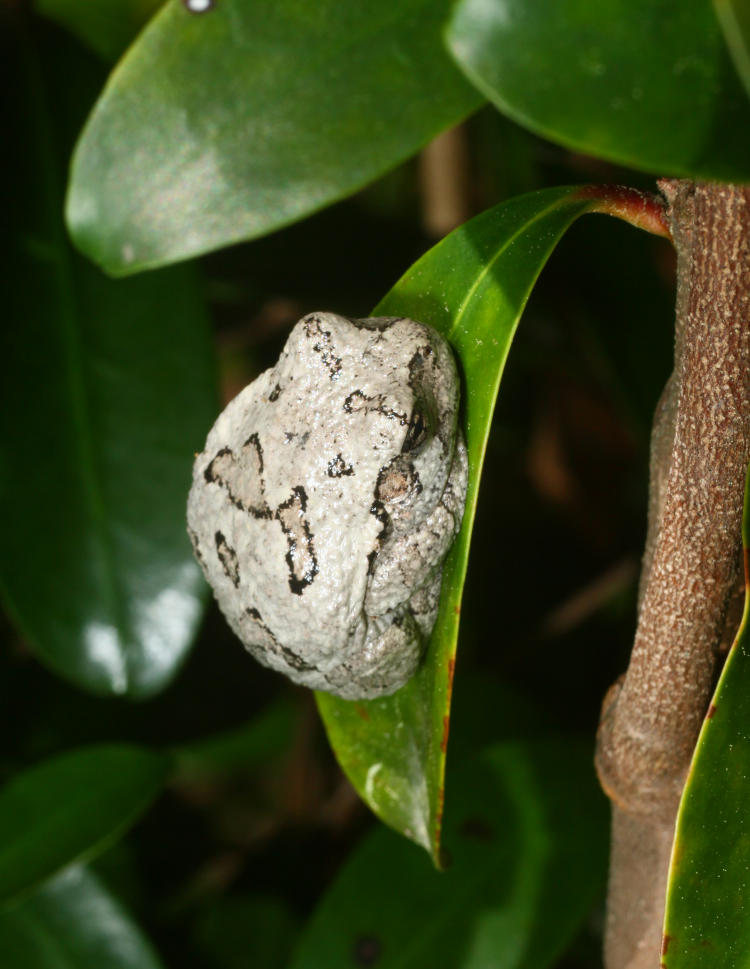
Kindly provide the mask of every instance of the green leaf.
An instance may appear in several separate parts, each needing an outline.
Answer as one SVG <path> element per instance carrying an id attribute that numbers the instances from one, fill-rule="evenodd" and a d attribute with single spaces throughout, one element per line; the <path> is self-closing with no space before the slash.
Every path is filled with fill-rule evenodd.
<path id="1" fill-rule="evenodd" d="M 381 827 L 367 837 L 347 862 L 307 927 L 290 969 L 351 969 L 374 964 L 380 969 L 423 969 L 428 966 L 456 969 L 542 969 L 553 964 L 579 928 L 604 883 L 607 852 L 607 806 L 594 777 L 591 751 L 567 739 L 524 744 L 513 742 L 492 746 L 479 757 L 467 758 L 451 783 L 455 794 L 446 816 L 446 839 L 453 862 L 447 872 L 438 874 L 416 848 Z"/>
<path id="2" fill-rule="evenodd" d="M 98 86 L 99 68 L 60 35 L 44 36 L 38 55 L 29 37 L 12 30 L 5 33 L 13 64 L 11 114 L 6 120 L 15 136 L 4 185 L 12 187 L 4 208 L 8 249 L 3 264 L 4 319 L 0 337 L 0 484 L 4 514 L 0 550 L 0 591 L 13 618 L 36 653 L 56 672 L 89 691 L 144 697 L 161 689 L 175 673 L 192 642 L 205 598 L 205 586 L 186 537 L 184 511 L 193 455 L 203 441 L 215 411 L 213 358 L 203 296 L 194 274 L 187 266 L 125 282 L 112 282 L 75 253 L 66 238 L 62 221 L 62 188 L 68 148 Z"/>
<path id="3" fill-rule="evenodd" d="M 373 312 L 377 315 L 409 316 L 432 325 L 446 336 L 458 354 L 466 387 L 463 418 L 469 461 L 469 487 L 462 529 L 445 563 L 439 615 L 424 664 L 408 684 L 392 696 L 372 701 L 352 702 L 318 693 L 317 702 L 336 756 L 358 792 L 380 818 L 427 849 L 438 863 L 446 746 L 461 599 L 478 491 L 478 484 L 499 384 L 516 327 L 534 282 L 561 236 L 577 217 L 597 204 L 589 189 L 557 188 L 526 194 L 495 207 L 462 226 L 425 254 L 402 278 Z"/>
<path id="4" fill-rule="evenodd" d="M 222 896 L 202 907 L 193 924 L 194 949 L 205 956 L 206 965 L 215 969 L 287 969 L 291 951 L 298 933 L 296 921 L 286 904 L 273 896 L 252 895 Z"/>
<path id="5" fill-rule="evenodd" d="M 418 150 L 436 133 L 460 120 L 481 103 L 481 97 L 461 77 L 442 47 L 439 33 L 451 0 L 384 0 L 380 3 L 294 0 L 260 4 L 239 0 L 220 0 L 202 14 L 192 14 L 180 0 L 170 0 L 117 67 L 90 118 L 75 154 L 67 210 L 70 231 L 83 251 L 114 275 L 171 262 L 258 236 L 303 217 L 365 185 Z"/>
<path id="6" fill-rule="evenodd" d="M 35 766 L 14 777 L 0 792 L 0 900 L 10 899 L 30 890 L 74 861 L 91 858 L 119 837 L 160 791 L 171 765 L 170 758 L 142 748 L 126 745 L 102 745 L 69 752 Z"/>
<path id="7" fill-rule="evenodd" d="M 81 867 L 74 867 L 46 883 L 33 895 L 21 903 L 0 910 L 0 934 L 3 969 L 161 969 L 162 964 L 138 928 L 116 900 L 92 873 Z"/>
<path id="8" fill-rule="evenodd" d="M 460 0 L 447 31 L 448 46 L 467 75 L 501 111 L 534 132 L 574 149 L 659 174 L 737 181 L 750 180 L 750 104 L 734 70 L 710 4 L 665 0 L 480 0 Z"/>
<path id="9" fill-rule="evenodd" d="M 745 0 L 713 0 L 715 11 L 736 69 L 749 96 L 750 94 L 750 7 Z"/>
<path id="10" fill-rule="evenodd" d="M 750 868 L 750 702 L 750 625 L 747 618 L 750 612 L 750 469 L 746 483 L 743 528 L 746 591 L 744 615 L 737 636 L 727 659 L 700 734 L 680 804 L 669 879 L 661 966 L 667 969 L 745 969 L 750 963 L 750 906 L 748 902 L 748 872 Z"/>
<path id="11" fill-rule="evenodd" d="M 108 62 L 116 60 L 146 22 L 162 4 L 165 0 L 97 0 L 93 3 L 89 0 L 35 0 L 34 6 L 37 11 L 65 28 Z"/>

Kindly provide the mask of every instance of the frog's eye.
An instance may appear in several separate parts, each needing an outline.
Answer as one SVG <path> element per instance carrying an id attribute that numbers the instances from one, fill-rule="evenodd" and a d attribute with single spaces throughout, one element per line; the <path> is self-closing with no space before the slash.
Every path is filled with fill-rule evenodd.
<path id="1" fill-rule="evenodd" d="M 421 493 L 422 487 L 418 473 L 409 459 L 399 455 L 380 470 L 377 480 L 375 492 L 376 501 L 382 503 L 387 510 L 392 506 L 413 498 Z"/>
<path id="2" fill-rule="evenodd" d="M 419 449 L 425 442 L 431 434 L 431 424 L 429 414 L 421 406 L 417 405 L 412 413 L 408 429 L 401 449 L 401 453 L 408 453 Z"/>

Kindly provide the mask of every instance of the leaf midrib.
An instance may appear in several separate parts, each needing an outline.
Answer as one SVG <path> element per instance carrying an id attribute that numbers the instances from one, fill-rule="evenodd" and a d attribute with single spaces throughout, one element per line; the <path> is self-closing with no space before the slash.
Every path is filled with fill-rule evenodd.
<path id="1" fill-rule="evenodd" d="M 463 317 L 477 290 L 497 261 L 511 245 L 534 225 L 562 206 L 569 196 L 561 196 L 544 209 L 541 210 L 525 222 L 501 244 L 476 277 L 460 304 L 453 323 L 447 335 L 449 339 L 454 335 Z M 516 318 L 518 320 L 525 309 L 526 299 L 519 308 Z M 546 264 L 546 259 L 544 264 L 531 282 L 532 287 Z M 504 369 L 504 361 L 503 366 L 500 370 L 500 377 Z M 513 337 L 508 344 L 509 351 Z"/>

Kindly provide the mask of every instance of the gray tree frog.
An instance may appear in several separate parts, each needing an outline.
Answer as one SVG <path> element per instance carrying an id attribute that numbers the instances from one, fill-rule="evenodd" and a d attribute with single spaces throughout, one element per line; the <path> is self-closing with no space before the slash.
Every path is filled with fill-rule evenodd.
<path id="1" fill-rule="evenodd" d="M 391 694 L 404 684 L 418 666 L 436 618 L 443 560 L 461 524 L 467 481 L 466 449 L 457 421 L 459 383 L 453 355 L 446 341 L 433 329 L 407 318 L 350 319 L 323 312 L 310 314 L 296 324 L 275 367 L 264 372 L 229 403 L 210 432 L 203 452 L 196 457 L 187 513 L 190 537 L 201 566 L 232 629 L 256 659 L 303 685 L 353 700 Z"/>

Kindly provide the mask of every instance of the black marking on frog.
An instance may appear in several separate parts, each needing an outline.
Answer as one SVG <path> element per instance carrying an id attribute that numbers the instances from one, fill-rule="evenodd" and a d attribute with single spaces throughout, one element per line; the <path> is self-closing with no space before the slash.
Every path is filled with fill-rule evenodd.
<path id="1" fill-rule="evenodd" d="M 196 533 L 192 528 L 188 527 L 188 534 L 195 554 L 201 566 L 205 569 L 205 560 L 201 551 L 198 537 Z"/>
<path id="2" fill-rule="evenodd" d="M 275 515 L 280 524 L 287 541 L 286 561 L 289 569 L 289 585 L 292 592 L 301 596 L 305 588 L 312 584 L 319 569 L 312 536 L 308 522 L 304 514 L 307 506 L 307 495 L 303 486 L 299 485 L 293 488 L 289 499 L 278 506 Z"/>
<path id="3" fill-rule="evenodd" d="M 297 438 L 297 444 L 300 448 L 304 448 L 310 436 L 309 430 L 301 434 L 291 431 L 284 431 L 284 443 L 289 444 Z"/>
<path id="4" fill-rule="evenodd" d="M 269 394 L 268 399 L 271 402 L 275 402 L 279 397 L 282 391 L 281 387 L 277 382 L 274 387 Z"/>
<path id="5" fill-rule="evenodd" d="M 234 454 L 231 448 L 225 446 L 219 450 L 211 461 L 204 470 L 204 479 L 209 483 L 216 483 L 220 485 L 224 485 L 224 480 L 222 474 L 222 466 L 226 457 L 230 457 L 234 461 Z"/>
<path id="6" fill-rule="evenodd" d="M 355 473 L 352 465 L 346 463 L 340 451 L 336 457 L 330 460 L 327 467 L 327 475 L 332 478 L 336 478 L 344 476 L 350 476 Z"/>
<path id="7" fill-rule="evenodd" d="M 409 420 L 407 416 L 387 407 L 385 397 L 381 394 L 373 396 L 368 396 L 362 390 L 358 389 L 351 393 L 344 399 L 343 410 L 348 413 L 355 413 L 364 412 L 365 414 L 375 412 L 381 414 L 390 420 L 395 420 L 402 425 L 408 424 Z"/>
<path id="8" fill-rule="evenodd" d="M 383 531 L 390 530 L 390 518 L 382 502 L 382 501 L 376 499 L 373 502 L 368 512 L 375 517 L 380 522 L 383 527 L 381 531 L 381 538 L 383 535 Z"/>
<path id="9" fill-rule="evenodd" d="M 409 378 L 410 386 L 414 387 L 422 382 L 424 372 L 426 364 L 433 356 L 434 352 L 432 346 L 425 345 L 420 347 L 415 351 L 408 364 Z"/>
<path id="10" fill-rule="evenodd" d="M 368 575 L 372 575 L 375 570 L 378 555 L 384 543 L 390 534 L 392 529 L 391 520 L 389 515 L 384 506 L 382 501 L 375 499 L 370 507 L 369 512 L 381 525 L 381 529 L 375 539 L 374 546 L 367 556 L 368 566 Z"/>
<path id="11" fill-rule="evenodd" d="M 409 375 L 408 382 L 415 395 L 415 403 L 412 414 L 410 428 L 402 450 L 414 449 L 430 441 L 436 434 L 441 443 L 443 453 L 447 454 L 453 445 L 454 435 L 454 427 L 450 421 L 446 421 L 446 415 L 439 413 L 433 394 L 434 373 L 439 364 L 433 348 L 426 344 L 415 351 L 408 365 Z M 420 416 L 428 433 L 419 441 L 418 426 L 414 426 Z"/>
<path id="12" fill-rule="evenodd" d="M 384 332 L 397 323 L 402 321 L 405 317 L 371 317 L 369 318 L 354 318 L 349 321 L 360 329 Z"/>
<path id="13" fill-rule="evenodd" d="M 300 672 L 308 672 L 318 669 L 315 665 L 309 663 L 302 659 L 299 655 L 289 648 L 284 646 L 280 643 L 277 643 L 279 652 L 283 657 L 289 666 Z"/>
<path id="14" fill-rule="evenodd" d="M 271 520 L 273 514 L 265 499 L 265 485 L 263 475 L 264 468 L 262 447 L 257 434 L 253 433 L 246 440 L 242 447 L 243 469 L 231 448 L 225 447 L 218 452 L 204 470 L 204 477 L 207 482 L 215 484 L 225 491 L 230 502 L 237 508 L 252 515 L 256 519 Z"/>
<path id="15" fill-rule="evenodd" d="M 312 347 L 313 351 L 319 354 L 322 362 L 328 371 L 331 380 L 337 379 L 342 367 L 342 359 L 336 355 L 331 339 L 331 332 L 323 328 L 318 316 L 310 316 L 304 322 L 305 333 L 308 338 L 317 340 Z"/>
<path id="16" fill-rule="evenodd" d="M 261 479 L 261 483 L 263 482 L 264 464 L 263 450 L 257 433 L 253 432 L 248 437 L 243 444 L 243 451 L 250 448 L 254 451 L 257 464 L 258 473 Z"/>
<path id="17" fill-rule="evenodd" d="M 228 543 L 225 537 L 221 531 L 215 532 L 215 540 L 218 558 L 225 574 L 236 588 L 239 586 L 240 580 L 239 562 L 236 552 Z"/>
<path id="18" fill-rule="evenodd" d="M 263 619 L 258 609 L 254 607 L 247 607 L 244 612 L 253 622 L 259 626 L 268 637 L 272 645 L 268 647 L 282 657 L 288 665 L 300 672 L 307 672 L 317 669 L 314 665 L 308 663 L 293 650 L 280 643 L 273 632 Z"/>
<path id="19" fill-rule="evenodd" d="M 407 433 L 401 448 L 401 453 L 409 453 L 418 452 L 433 436 L 432 424 L 429 409 L 420 403 L 417 403 L 412 412 Z"/>

